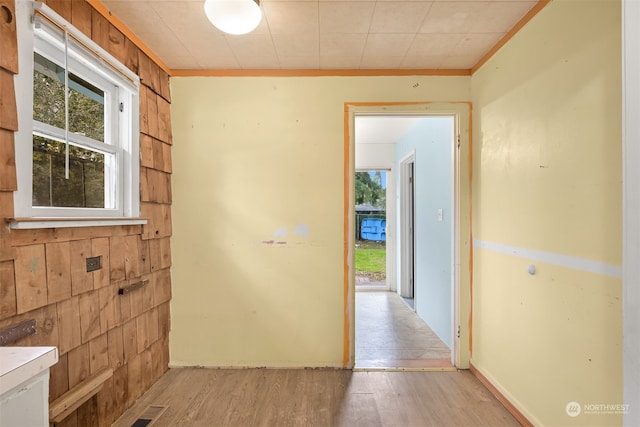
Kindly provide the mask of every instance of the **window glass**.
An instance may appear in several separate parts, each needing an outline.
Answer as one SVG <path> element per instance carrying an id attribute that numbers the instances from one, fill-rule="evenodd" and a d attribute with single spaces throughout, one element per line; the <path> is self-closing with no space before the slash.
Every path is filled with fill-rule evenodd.
<path id="1" fill-rule="evenodd" d="M 36 53 L 35 52 L 34 57 L 33 99 L 33 116 L 34 120 L 54 126 L 63 129 L 65 128 L 65 107 L 64 84 L 64 69 L 53 62 Z"/>
<path id="2" fill-rule="evenodd" d="M 73 74 L 69 74 L 69 130 L 96 140 L 104 142 L 105 117 L 104 112 L 105 93 L 101 90 Z"/>
<path id="3" fill-rule="evenodd" d="M 105 159 L 113 156 L 110 154 L 84 148 L 71 144 L 69 148 L 69 179 L 65 179 L 65 143 L 34 134 L 33 143 L 33 205 L 45 207 L 75 207 L 98 208 L 111 207 L 105 205 Z"/>

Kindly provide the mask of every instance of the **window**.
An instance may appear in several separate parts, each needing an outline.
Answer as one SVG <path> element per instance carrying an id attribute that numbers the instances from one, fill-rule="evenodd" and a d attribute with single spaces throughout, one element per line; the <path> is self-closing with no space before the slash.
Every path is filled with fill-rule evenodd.
<path id="1" fill-rule="evenodd" d="M 19 122 L 20 131 L 16 135 L 16 156 L 19 187 L 14 198 L 16 217 L 36 218 L 130 218 L 139 216 L 139 102 L 138 77 L 90 40 L 44 5 L 37 3 L 32 22 L 18 29 L 20 52 L 20 73 L 17 77 Z"/>

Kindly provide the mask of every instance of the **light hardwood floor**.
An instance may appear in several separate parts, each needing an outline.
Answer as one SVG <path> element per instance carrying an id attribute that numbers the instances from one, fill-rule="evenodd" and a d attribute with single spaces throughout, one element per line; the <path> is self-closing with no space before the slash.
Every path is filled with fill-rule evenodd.
<path id="1" fill-rule="evenodd" d="M 468 371 L 450 372 L 353 372 L 346 370 L 320 369 L 294 370 L 177 368 L 169 371 L 115 423 L 114 427 L 130 427 L 148 405 L 169 405 L 166 410 L 152 426 L 156 427 L 193 426 L 222 426 L 239 427 L 262 426 L 303 426 L 334 427 L 414 426 L 463 427 L 486 426 L 496 427 L 519 425 L 497 400 Z"/>
<path id="2" fill-rule="evenodd" d="M 356 301 L 356 320 L 355 343 L 356 369 L 379 368 L 440 369 L 454 369 L 450 362 L 451 352 L 448 346 L 408 307 L 397 293 L 380 291 L 357 291 L 355 295 Z"/>

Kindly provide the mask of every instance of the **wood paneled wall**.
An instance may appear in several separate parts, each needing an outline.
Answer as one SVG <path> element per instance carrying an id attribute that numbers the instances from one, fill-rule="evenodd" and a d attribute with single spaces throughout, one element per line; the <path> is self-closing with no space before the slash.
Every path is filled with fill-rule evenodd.
<path id="1" fill-rule="evenodd" d="M 54 400 L 92 374 L 108 366 L 114 369 L 114 374 L 101 391 L 60 424 L 66 426 L 108 426 L 168 369 L 168 334 L 170 325 L 171 267 L 170 237 L 171 233 L 171 143 L 169 77 L 143 52 L 84 0 L 46 0 L 47 4 L 141 77 L 140 107 L 141 216 L 148 218 L 148 225 L 25 230 L 11 230 L 4 219 L 13 217 L 13 192 L 22 183 L 16 182 L 14 132 L 17 128 L 16 99 L 13 76 L 18 70 L 15 19 L 11 21 L 5 16 L 15 11 L 14 0 L 0 0 L 0 143 L 0 295 L 0 330 L 29 319 L 37 319 L 37 332 L 14 345 L 53 345 L 59 348 L 60 361 L 51 368 L 50 400 Z M 102 255 L 103 269 L 86 273 L 85 257 Z M 124 295 L 118 295 L 118 289 L 143 280 L 149 280 L 145 286 Z"/>

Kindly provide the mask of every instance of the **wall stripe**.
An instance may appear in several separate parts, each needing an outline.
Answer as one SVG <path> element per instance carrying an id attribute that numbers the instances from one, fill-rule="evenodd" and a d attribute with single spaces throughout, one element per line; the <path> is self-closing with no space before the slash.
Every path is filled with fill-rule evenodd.
<path id="1" fill-rule="evenodd" d="M 622 267 L 596 261 L 589 259 L 531 249 L 507 245 L 499 243 L 480 240 L 474 240 L 473 246 L 478 248 L 485 249 L 504 254 L 516 256 L 536 261 L 581 271 L 604 275 L 622 279 Z"/>

